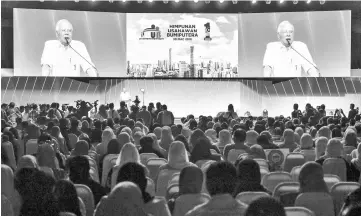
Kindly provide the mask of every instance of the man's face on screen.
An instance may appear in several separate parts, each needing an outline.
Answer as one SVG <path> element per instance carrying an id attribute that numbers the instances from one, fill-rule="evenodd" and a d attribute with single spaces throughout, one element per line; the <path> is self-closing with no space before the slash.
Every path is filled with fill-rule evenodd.
<path id="1" fill-rule="evenodd" d="M 71 24 L 68 22 L 62 22 L 60 26 L 59 31 L 57 33 L 59 41 L 63 44 L 65 44 L 67 43 L 66 38 L 68 38 L 68 42 L 70 43 L 72 39 L 73 28 Z"/>
<path id="2" fill-rule="evenodd" d="M 291 25 L 284 25 L 281 29 L 279 33 L 278 32 L 278 37 L 281 43 L 287 47 L 289 46 L 288 41 L 289 41 L 291 45 L 294 39 L 294 27 Z"/>

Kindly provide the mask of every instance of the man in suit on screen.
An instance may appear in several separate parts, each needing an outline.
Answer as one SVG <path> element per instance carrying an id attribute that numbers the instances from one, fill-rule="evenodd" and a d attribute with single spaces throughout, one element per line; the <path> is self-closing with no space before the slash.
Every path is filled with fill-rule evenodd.
<path id="1" fill-rule="evenodd" d="M 264 73 L 264 77 L 302 77 L 302 70 L 307 76 L 314 77 L 319 77 L 320 75 L 316 65 L 314 62 L 306 44 L 302 42 L 298 41 L 294 41 L 294 27 L 289 21 L 284 21 L 279 24 L 277 32 L 279 41 L 275 42 L 268 43 L 265 53 L 263 61 Z"/>
<path id="2" fill-rule="evenodd" d="M 94 77 L 98 76 L 97 70 L 92 62 L 88 52 L 84 43 L 72 39 L 73 27 L 71 23 L 66 19 L 62 19 L 57 22 L 56 27 L 56 34 L 57 40 L 50 40 L 45 42 L 45 44 L 41 59 L 42 73 L 43 76 L 58 76 L 75 77 L 80 76 L 80 69 L 89 76 Z"/>

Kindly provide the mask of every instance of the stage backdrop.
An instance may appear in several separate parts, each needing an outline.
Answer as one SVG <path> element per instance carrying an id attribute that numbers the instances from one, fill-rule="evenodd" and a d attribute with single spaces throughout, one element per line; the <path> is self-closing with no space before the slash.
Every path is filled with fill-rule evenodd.
<path id="1" fill-rule="evenodd" d="M 194 78 L 211 77 L 233 77 L 237 75 L 238 43 L 237 14 L 165 14 L 159 13 L 155 14 L 147 13 L 143 14 L 127 14 L 127 55 L 129 76 L 134 77 L 190 77 Z"/>
<path id="2" fill-rule="evenodd" d="M 14 9 L 14 76 L 42 76 L 40 62 L 45 42 L 49 40 L 56 40 L 55 27 L 57 22 L 61 19 L 68 19 L 73 26 L 73 39 L 84 43 L 92 60 L 99 72 L 99 76 L 104 77 L 126 77 L 126 15 L 121 13 L 90 12 L 82 11 L 43 10 L 34 9 Z M 83 76 L 87 75 L 84 72 Z"/>
<path id="3" fill-rule="evenodd" d="M 351 40 L 351 11 L 324 11 L 320 12 L 298 12 L 276 13 L 250 13 L 238 15 L 238 26 L 239 32 L 238 51 L 239 77 L 263 77 L 263 60 L 268 43 L 278 41 L 277 32 L 278 25 L 283 21 L 288 21 L 294 25 L 294 40 L 302 42 L 306 44 L 315 63 L 320 70 L 321 76 L 326 77 L 343 77 L 350 76 Z"/>

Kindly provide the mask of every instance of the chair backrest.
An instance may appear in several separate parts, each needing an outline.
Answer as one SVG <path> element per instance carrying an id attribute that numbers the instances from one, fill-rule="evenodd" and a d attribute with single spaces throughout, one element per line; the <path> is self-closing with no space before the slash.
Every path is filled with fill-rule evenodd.
<path id="1" fill-rule="evenodd" d="M 175 194 L 179 192 L 179 185 L 177 184 L 171 184 L 173 185 L 169 185 L 166 192 L 166 199 L 167 201 Z"/>
<path id="2" fill-rule="evenodd" d="M 244 203 L 248 205 L 253 201 L 261 197 L 266 197 L 271 196 L 268 193 L 264 192 L 241 192 L 236 196 L 236 200 L 237 200 Z"/>
<path id="3" fill-rule="evenodd" d="M 313 211 L 310 210 L 304 207 L 285 207 L 286 216 L 316 216 Z"/>
<path id="4" fill-rule="evenodd" d="M 324 180 L 326 183 L 328 187 L 329 191 L 331 191 L 331 188 L 337 183 L 341 182 L 341 180 L 337 175 L 329 174 L 324 174 Z"/>
<path id="5" fill-rule="evenodd" d="M 96 162 L 92 157 L 88 156 L 87 156 L 89 163 L 90 167 L 95 168 L 93 169 L 98 170 L 98 166 Z"/>
<path id="6" fill-rule="evenodd" d="M 341 181 L 347 181 L 346 170 L 346 165 L 344 160 L 340 158 L 327 158 L 323 163 L 323 169 L 325 174 L 332 174 L 336 175 L 340 177 Z"/>
<path id="7" fill-rule="evenodd" d="M 222 156 L 223 154 L 223 152 L 225 147 L 223 146 L 219 146 L 221 147 L 218 147 L 221 153 Z"/>
<path id="8" fill-rule="evenodd" d="M 94 151 L 89 151 L 88 154 L 90 157 L 96 161 L 98 161 L 98 154 Z"/>
<path id="9" fill-rule="evenodd" d="M 159 171 L 159 167 L 163 165 L 167 164 L 167 160 L 162 158 L 152 158 L 148 160 L 147 163 L 146 167 L 148 168 L 150 176 L 149 174 L 149 177 L 155 182 L 158 175 Z"/>
<path id="10" fill-rule="evenodd" d="M 74 149 L 75 145 L 78 141 L 78 137 L 74 134 L 70 133 L 71 134 L 68 134 L 69 139 L 71 148 Z"/>
<path id="11" fill-rule="evenodd" d="M 27 156 L 28 154 L 32 154 L 37 153 L 38 149 L 38 144 L 36 139 L 31 139 L 27 141 L 26 146 L 26 152 Z"/>
<path id="12" fill-rule="evenodd" d="M 140 154 L 140 159 L 142 164 L 145 165 L 146 165 L 148 160 L 152 158 L 160 158 L 154 153 L 144 153 Z"/>
<path id="13" fill-rule="evenodd" d="M 235 163 L 239 155 L 243 154 L 244 153 L 248 153 L 244 150 L 235 149 L 231 149 L 228 154 L 227 159 L 227 161 L 233 164 Z"/>
<path id="14" fill-rule="evenodd" d="M 38 168 L 40 169 L 40 170 L 50 175 L 54 178 L 55 178 L 54 172 L 51 168 L 47 167 L 42 167 L 44 166 Z"/>
<path id="15" fill-rule="evenodd" d="M 285 183 L 281 183 L 276 186 L 273 192 L 273 197 L 276 199 L 280 199 L 280 198 L 283 194 L 292 193 L 297 193 L 299 191 L 300 185 L 298 182 L 283 182 Z"/>
<path id="16" fill-rule="evenodd" d="M 168 183 L 168 186 L 175 184 L 179 184 L 179 181 L 180 173 L 174 173 L 171 177 L 171 178 Z"/>
<path id="17" fill-rule="evenodd" d="M 155 184 L 153 180 L 148 177 L 147 178 L 147 183 L 146 192 L 149 193 L 151 197 L 154 197 L 155 195 Z"/>
<path id="18" fill-rule="evenodd" d="M 198 160 L 196 163 L 197 166 L 202 169 L 202 168 L 205 164 L 210 163 L 208 162 L 213 160 Z"/>
<path id="19" fill-rule="evenodd" d="M 178 170 L 172 170 L 164 169 L 159 172 L 158 177 L 156 183 L 156 196 L 161 196 L 165 197 L 166 195 L 168 184 L 169 180 L 170 180 L 174 173 L 181 172 Z"/>
<path id="20" fill-rule="evenodd" d="M 213 154 L 218 154 L 216 150 L 212 149 L 210 149 L 210 152 Z"/>
<path id="21" fill-rule="evenodd" d="M 346 199 L 347 195 L 360 187 L 360 184 L 356 182 L 341 182 L 334 184 L 330 191 L 331 194 L 333 198 L 334 202 L 335 209 L 335 213 L 338 214 L 341 209 L 345 199 Z"/>
<path id="22" fill-rule="evenodd" d="M 88 186 L 80 184 L 75 184 L 75 187 L 78 195 L 82 200 L 84 203 L 86 207 L 86 215 L 88 216 L 92 216 L 93 214 L 95 205 L 92 191 L 91 190 Z"/>
<path id="23" fill-rule="evenodd" d="M 284 169 L 285 172 L 291 172 L 292 168 L 297 166 L 301 166 L 306 162 L 305 157 L 302 153 L 291 153 L 287 155 L 285 160 Z"/>
<path id="24" fill-rule="evenodd" d="M 274 191 L 275 187 L 279 184 L 285 182 L 291 182 L 292 180 L 292 178 L 290 174 L 286 172 L 271 172 L 267 174 L 262 178 L 262 185 L 270 191 Z"/>
<path id="25" fill-rule="evenodd" d="M 259 164 L 260 168 L 265 168 L 263 169 L 269 170 L 269 166 L 268 162 L 264 159 L 257 158 L 253 160 L 255 161 Z"/>
<path id="26" fill-rule="evenodd" d="M 295 166 L 297 167 L 293 167 L 290 173 L 292 177 L 293 181 L 297 181 L 298 183 L 298 180 L 301 169 L 302 166 Z"/>
<path id="27" fill-rule="evenodd" d="M 315 150 L 303 150 L 300 152 L 304 155 L 306 162 L 311 161 L 315 161 L 316 155 Z"/>
<path id="28" fill-rule="evenodd" d="M 298 206 L 307 208 L 315 213 L 315 215 L 320 216 L 335 216 L 333 201 L 332 197 L 327 193 L 315 192 L 311 192 L 307 193 L 303 193 L 299 195 L 296 199 L 295 204 L 295 206 Z"/>
<path id="29" fill-rule="evenodd" d="M 95 168 L 91 167 L 89 170 L 90 177 L 95 181 L 98 183 L 100 183 L 99 174 L 97 170 Z"/>
<path id="30" fill-rule="evenodd" d="M 344 146 L 343 149 L 344 149 L 344 153 L 347 154 L 351 154 L 354 149 L 357 149 L 353 146 Z"/>
<path id="31" fill-rule="evenodd" d="M 270 173 L 268 169 L 264 169 L 263 167 L 260 167 L 261 179 L 263 179 L 263 178 L 266 174 Z"/>
<path id="32" fill-rule="evenodd" d="M 101 181 L 101 185 L 104 187 L 106 183 L 106 181 L 108 174 L 112 167 L 111 160 L 115 158 L 116 159 L 118 158 L 118 154 L 111 154 L 107 155 L 103 160 L 102 175 Z"/>

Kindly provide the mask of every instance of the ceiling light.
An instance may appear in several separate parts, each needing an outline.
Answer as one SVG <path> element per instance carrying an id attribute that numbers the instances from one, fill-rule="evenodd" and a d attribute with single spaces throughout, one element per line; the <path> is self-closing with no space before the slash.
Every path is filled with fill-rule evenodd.
<path id="1" fill-rule="evenodd" d="M 293 4 L 298 4 L 298 0 L 293 0 Z"/>

